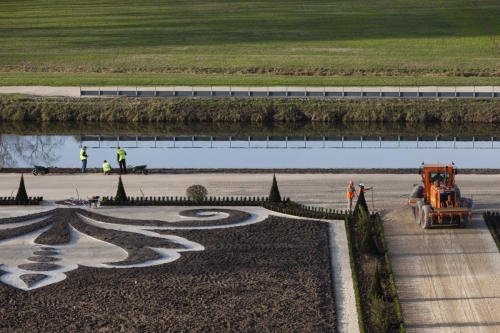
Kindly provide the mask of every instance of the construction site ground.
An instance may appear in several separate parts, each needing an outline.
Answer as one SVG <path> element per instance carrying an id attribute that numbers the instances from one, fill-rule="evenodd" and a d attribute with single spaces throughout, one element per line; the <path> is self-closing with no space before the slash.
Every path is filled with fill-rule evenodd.
<path id="1" fill-rule="evenodd" d="M 500 254 L 482 218 L 483 210 L 500 210 L 500 175 L 457 175 L 457 181 L 463 197 L 473 197 L 475 204 L 474 219 L 466 229 L 444 227 L 424 230 L 415 223 L 411 209 L 404 204 L 414 184 L 420 183 L 419 174 L 276 174 L 281 197 L 288 197 L 297 202 L 329 209 L 346 209 L 345 190 L 350 179 L 374 188 L 367 193 L 366 199 L 370 210 L 381 212 L 386 237 L 407 332 L 498 332 L 500 328 L 500 289 L 496 286 L 500 276 Z M 127 196 L 184 196 L 187 186 L 198 184 L 204 185 L 212 197 L 257 197 L 268 196 L 272 181 L 272 174 L 151 174 L 147 176 L 136 174 L 122 176 Z M 69 198 L 115 195 L 118 181 L 117 175 L 106 176 L 98 174 L 73 174 L 67 175 L 49 174 L 44 176 L 25 175 L 25 184 L 29 196 L 43 196 L 45 201 L 42 207 L 0 207 L 0 218 L 23 215 L 32 212 L 54 208 L 56 201 Z M 155 210 L 142 207 L 132 208 L 114 208 L 100 207 L 94 212 L 119 218 L 140 219 L 156 218 Z M 0 174 L 0 196 L 4 197 L 16 192 L 19 184 L 20 174 Z M 340 309 L 337 314 L 338 331 L 353 332 L 353 318 L 348 319 L 348 311 Z M 344 270 L 342 277 L 336 276 L 334 270 L 335 291 L 352 288 L 352 282 Z M 344 240 L 337 234 L 330 246 L 340 253 L 337 257 L 349 258 L 345 246 L 337 247 Z M 336 307 L 352 306 L 352 300 L 336 300 Z"/>

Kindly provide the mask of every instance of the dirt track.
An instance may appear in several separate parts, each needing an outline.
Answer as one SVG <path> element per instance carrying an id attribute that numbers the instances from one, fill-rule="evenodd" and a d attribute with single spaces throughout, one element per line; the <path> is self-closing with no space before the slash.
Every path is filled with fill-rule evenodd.
<path id="1" fill-rule="evenodd" d="M 468 229 L 454 228 L 443 228 L 424 230 L 415 222 L 411 208 L 407 206 L 401 206 L 384 216 L 384 229 L 395 274 L 397 288 L 402 304 L 407 332 L 498 332 L 500 328 L 500 290 L 498 286 L 500 279 L 500 254 L 480 214 L 476 215 Z"/>

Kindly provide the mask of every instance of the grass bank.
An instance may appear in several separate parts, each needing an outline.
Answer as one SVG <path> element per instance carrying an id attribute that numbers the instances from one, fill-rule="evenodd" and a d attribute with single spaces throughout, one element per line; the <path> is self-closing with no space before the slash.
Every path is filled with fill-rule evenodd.
<path id="1" fill-rule="evenodd" d="M 369 122 L 386 123 L 384 122 L 413 123 L 440 122 L 453 124 L 464 123 L 500 123 L 500 101 L 495 100 L 334 100 L 278 99 L 187 99 L 183 98 L 153 99 L 122 98 L 116 99 L 57 99 L 2 97 L 0 101 L 0 121 L 35 121 L 39 122 L 62 121 L 90 122 L 177 123 L 193 122 L 204 123 L 255 123 L 278 122 L 292 123 L 305 122 L 331 123 Z"/>
<path id="2" fill-rule="evenodd" d="M 374 75 L 336 76 L 320 76 L 306 75 L 294 76 L 290 75 L 226 74 L 148 73 L 92 73 L 82 72 L 78 73 L 58 72 L 0 72 L 0 86 L 95 86 L 206 86 L 276 86 L 323 87 L 336 86 L 340 87 L 399 86 L 403 87 L 432 86 L 491 86 L 500 85 L 500 77 L 476 76 L 379 76 Z"/>
<path id="3" fill-rule="evenodd" d="M 316 1 L 298 0 L 253 1 L 201 0 L 174 1 L 170 0 L 141 0 L 119 1 L 83 0 L 75 2 L 60 0 L 28 0 L 20 2 L 6 1 L 0 3 L 0 68 L 2 85 L 74 85 L 81 84 L 160 85 L 179 84 L 193 85 L 216 84 L 251 85 L 440 85 L 468 84 L 489 85 L 499 81 L 500 7 L 497 0 L 436 0 L 432 1 L 406 0 L 396 2 L 389 0 Z"/>

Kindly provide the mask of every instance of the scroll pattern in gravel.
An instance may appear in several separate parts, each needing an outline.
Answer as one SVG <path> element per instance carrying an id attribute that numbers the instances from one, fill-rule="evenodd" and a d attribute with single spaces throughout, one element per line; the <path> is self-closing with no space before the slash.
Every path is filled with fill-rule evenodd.
<path id="1" fill-rule="evenodd" d="M 68 210 L 64 210 L 66 211 L 58 212 L 57 216 L 58 220 L 51 228 L 44 232 L 35 239 L 35 243 L 39 244 L 50 245 L 57 245 L 64 244 L 68 243 L 71 239 L 68 222 L 73 215 Z"/>
<path id="2" fill-rule="evenodd" d="M 83 216 L 87 217 L 91 219 L 103 222 L 116 224 L 140 226 L 174 227 L 188 227 L 211 226 L 215 226 L 231 224 L 242 222 L 250 218 L 251 215 L 249 213 L 237 210 L 212 208 L 214 209 L 209 209 L 187 210 L 178 214 L 182 216 L 201 218 L 195 212 L 209 211 L 212 212 L 223 212 L 229 214 L 229 216 L 225 218 L 214 220 L 207 220 L 203 221 L 197 220 L 173 222 L 169 222 L 157 220 L 136 220 L 119 218 L 101 215 L 87 210 L 77 209 L 78 213 Z"/>
<path id="3" fill-rule="evenodd" d="M 76 219 L 72 219 L 70 223 L 77 230 L 87 235 L 106 242 L 119 246 L 128 252 L 128 258 L 122 261 L 108 264 L 119 265 L 127 265 L 139 263 L 148 260 L 152 260 L 160 258 L 162 256 L 148 247 L 163 247 L 177 249 L 183 249 L 182 245 L 176 243 L 166 239 L 157 237 L 149 237 L 141 234 L 102 228 L 85 223 L 82 219 L 77 217 Z M 76 210 L 71 209 L 74 213 L 76 217 Z M 93 214 L 93 216 L 99 216 L 98 214 Z M 82 211 L 78 210 L 79 214 Z"/>
<path id="4" fill-rule="evenodd" d="M 333 294 L 331 266 L 329 252 L 327 223 L 271 217 L 261 222 L 236 228 L 200 230 L 174 230 L 166 233 L 186 238 L 204 245 L 205 251 L 184 253 L 180 259 L 167 265 L 122 269 L 102 269 L 85 267 L 69 272 L 67 280 L 27 293 L 0 283 L 0 292 L 7 311 L 1 312 L 0 330 L 11 333 L 26 332 L 88 332 L 99 331 L 120 332 L 269 332 L 278 333 L 301 332 L 336 332 L 336 315 Z"/>
<path id="5" fill-rule="evenodd" d="M 0 230 L 0 240 L 18 237 L 38 230 L 48 226 L 54 223 L 52 216 L 46 219 L 39 222 L 32 223 L 27 225 L 14 228 Z"/>

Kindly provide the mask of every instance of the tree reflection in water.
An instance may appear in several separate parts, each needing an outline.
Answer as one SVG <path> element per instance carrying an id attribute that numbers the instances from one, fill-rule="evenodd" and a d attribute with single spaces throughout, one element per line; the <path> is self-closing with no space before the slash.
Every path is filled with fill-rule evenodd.
<path id="1" fill-rule="evenodd" d="M 39 165 L 48 167 L 54 165 L 60 160 L 61 156 L 58 152 L 61 151 L 65 141 L 63 136 L 48 136 L 32 135 L 28 136 L 6 135 L 0 135 L 0 167 L 5 168 L 10 168 L 19 167 L 20 161 L 22 165 Z"/>

